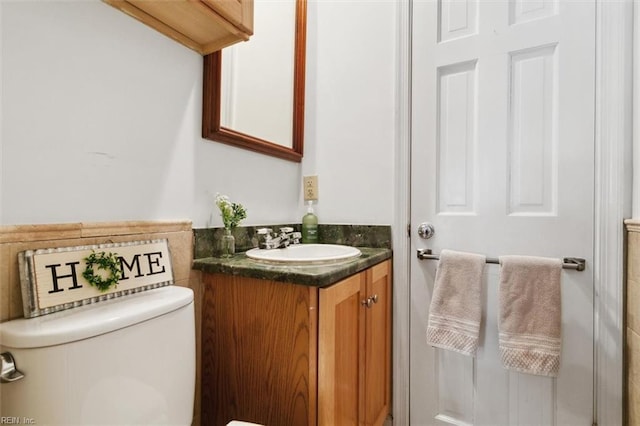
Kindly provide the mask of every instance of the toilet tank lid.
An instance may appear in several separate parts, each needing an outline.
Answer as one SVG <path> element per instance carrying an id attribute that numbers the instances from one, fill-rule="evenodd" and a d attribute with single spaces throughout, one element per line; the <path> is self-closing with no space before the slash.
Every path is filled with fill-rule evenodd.
<path id="1" fill-rule="evenodd" d="M 0 345 L 9 348 L 33 348 L 44 347 L 67 343 L 92 337 L 120 329 L 172 312 L 188 305 L 193 302 L 193 291 L 188 288 L 171 285 L 130 295 L 34 318 L 28 319 L 23 318 L 0 323 Z"/>

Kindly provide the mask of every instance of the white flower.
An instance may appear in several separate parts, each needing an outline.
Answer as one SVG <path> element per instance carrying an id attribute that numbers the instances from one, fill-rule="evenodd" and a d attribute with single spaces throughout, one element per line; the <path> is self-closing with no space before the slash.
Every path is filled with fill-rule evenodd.
<path id="1" fill-rule="evenodd" d="M 216 204 L 220 210 L 224 226 L 227 229 L 232 229 L 236 227 L 242 219 L 246 218 L 246 210 L 240 203 L 232 203 L 226 195 L 217 194 L 215 201 Z"/>

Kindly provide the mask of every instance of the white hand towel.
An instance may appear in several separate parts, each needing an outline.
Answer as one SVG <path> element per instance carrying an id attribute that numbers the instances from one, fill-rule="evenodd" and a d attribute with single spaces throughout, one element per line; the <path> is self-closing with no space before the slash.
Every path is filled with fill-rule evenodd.
<path id="1" fill-rule="evenodd" d="M 561 343 L 561 293 L 560 282 L 562 263 L 559 259 L 553 259 L 524 256 L 503 256 L 499 258 L 501 266 L 499 290 L 499 341 L 502 363 L 505 368 L 531 374 L 556 377 L 559 371 Z"/>
<path id="2" fill-rule="evenodd" d="M 443 250 L 440 255 L 430 307 L 427 332 L 427 342 L 436 347 L 452 350 L 466 355 L 475 356 L 478 346 L 481 317 L 481 283 L 486 257 L 482 255 Z"/>

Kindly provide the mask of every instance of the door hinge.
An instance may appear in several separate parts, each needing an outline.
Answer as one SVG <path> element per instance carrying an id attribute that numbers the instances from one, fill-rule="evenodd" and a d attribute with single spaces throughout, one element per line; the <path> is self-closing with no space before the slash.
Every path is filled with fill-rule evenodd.
<path id="1" fill-rule="evenodd" d="M 411 223 L 407 224 L 407 237 L 410 238 L 411 236 L 411 224 L 409 224 Z"/>

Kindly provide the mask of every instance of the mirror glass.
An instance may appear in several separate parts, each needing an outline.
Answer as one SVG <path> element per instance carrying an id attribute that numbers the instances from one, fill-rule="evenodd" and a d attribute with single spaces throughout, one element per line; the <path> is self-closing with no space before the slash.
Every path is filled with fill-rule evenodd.
<path id="1" fill-rule="evenodd" d="M 205 57 L 203 105 L 203 137 L 208 139 L 238 146 L 293 161 L 300 161 L 303 153 L 305 39 L 306 27 L 306 0 L 254 0 L 254 33 L 249 42 L 237 44 Z"/>
<path id="2" fill-rule="evenodd" d="M 254 4 L 254 26 L 256 32 L 249 43 L 239 43 L 224 49 L 222 54 L 221 111 L 221 126 L 233 129 L 246 134 L 255 135 L 283 146 L 292 148 L 293 101 L 294 49 L 295 23 L 295 0 L 271 2 L 256 0 Z"/>

